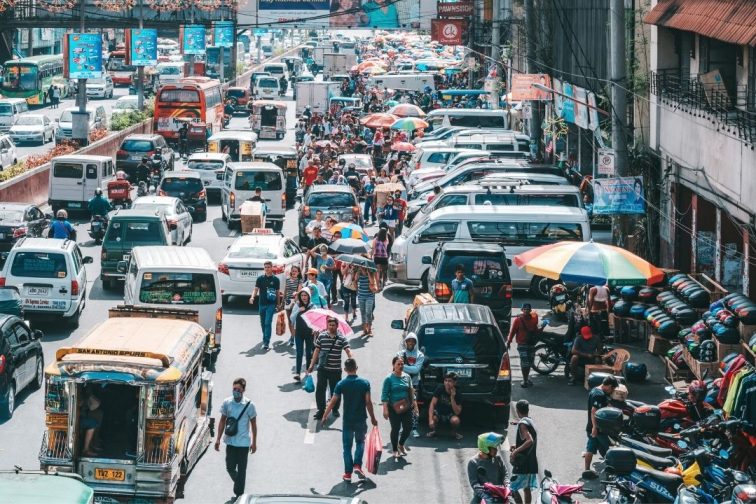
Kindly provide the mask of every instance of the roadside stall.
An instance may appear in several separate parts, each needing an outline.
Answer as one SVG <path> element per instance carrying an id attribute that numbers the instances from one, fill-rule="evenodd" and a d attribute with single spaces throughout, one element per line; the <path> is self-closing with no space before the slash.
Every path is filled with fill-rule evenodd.
<path id="1" fill-rule="evenodd" d="M 234 162 L 247 161 L 251 161 L 253 157 L 253 151 L 258 137 L 255 133 L 248 131 L 225 130 L 214 134 L 207 140 L 207 152 L 216 153 L 225 153 L 229 154 Z"/>
<path id="2" fill-rule="evenodd" d="M 280 140 L 286 135 L 286 118 L 287 106 L 285 102 L 269 100 L 256 100 L 250 104 L 251 111 L 249 119 L 251 129 L 258 135 L 260 139 L 271 139 Z"/>

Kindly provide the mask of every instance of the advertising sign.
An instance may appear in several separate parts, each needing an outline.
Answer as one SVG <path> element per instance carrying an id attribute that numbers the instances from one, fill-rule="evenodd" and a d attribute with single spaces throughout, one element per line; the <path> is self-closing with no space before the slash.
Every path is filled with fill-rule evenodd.
<path id="1" fill-rule="evenodd" d="M 183 54 L 196 55 L 204 55 L 206 51 L 206 28 L 202 25 L 185 25 L 180 28 L 179 43 Z"/>
<path id="2" fill-rule="evenodd" d="M 643 177 L 634 177 L 595 179 L 592 183 L 594 196 L 593 207 L 593 214 L 598 215 L 637 214 L 645 214 L 645 203 Z"/>
<path id="3" fill-rule="evenodd" d="M 78 79 L 101 78 L 103 73 L 102 64 L 102 39 L 100 33 L 70 33 L 66 35 L 67 39 L 67 49 L 66 53 L 67 57 L 68 78 L 73 79 Z"/>
<path id="4" fill-rule="evenodd" d="M 546 74 L 518 74 L 516 73 L 512 75 L 512 101 L 546 101 L 552 99 L 552 93 L 535 87 L 532 84 L 538 84 L 548 88 L 552 88 L 551 83 L 551 77 Z"/>
<path id="5" fill-rule="evenodd" d="M 575 124 L 584 129 L 588 129 L 589 125 L 588 108 L 585 104 L 587 103 L 587 93 L 585 89 L 577 86 L 574 86 L 573 91 L 576 100 L 575 105 L 576 112 L 575 115 Z"/>
<path id="6" fill-rule="evenodd" d="M 463 37 L 466 27 L 466 20 L 458 19 L 433 19 L 431 22 L 431 39 L 438 42 L 443 45 L 463 45 Z"/>
<path id="7" fill-rule="evenodd" d="M 461 1 L 457 2 L 437 2 L 437 15 L 443 17 L 465 17 L 472 16 L 474 12 L 474 5 L 472 1 Z"/>
<path id="8" fill-rule="evenodd" d="M 231 48 L 234 44 L 234 23 L 230 21 L 226 21 L 222 22 L 216 22 L 214 26 L 213 37 L 214 45 L 218 47 Z"/>
<path id="9" fill-rule="evenodd" d="M 598 113 L 596 109 L 596 95 L 592 92 L 588 92 L 587 98 L 587 102 L 590 106 L 589 111 L 589 130 L 596 131 L 599 126 L 599 122 Z"/>
<path id="10" fill-rule="evenodd" d="M 610 176 L 615 174 L 615 151 L 612 149 L 598 149 L 598 160 L 597 173 L 603 175 L 608 175 Z"/>
<path id="11" fill-rule="evenodd" d="M 130 29 L 126 31 L 126 41 L 127 65 L 144 66 L 156 65 L 158 60 L 157 47 L 157 29 Z"/>
<path id="12" fill-rule="evenodd" d="M 562 86 L 562 94 L 563 92 L 562 103 L 561 116 L 565 121 L 575 124 L 575 102 L 570 98 L 574 97 L 572 84 L 565 81 Z"/>

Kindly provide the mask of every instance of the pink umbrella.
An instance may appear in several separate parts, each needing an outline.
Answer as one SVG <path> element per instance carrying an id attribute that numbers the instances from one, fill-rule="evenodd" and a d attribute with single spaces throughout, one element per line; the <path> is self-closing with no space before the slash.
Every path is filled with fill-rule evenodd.
<path id="1" fill-rule="evenodd" d="M 404 152 L 413 152 L 417 149 L 413 144 L 406 142 L 396 142 L 391 145 L 391 150 L 395 151 Z"/>
<path id="2" fill-rule="evenodd" d="M 426 116 L 425 112 L 417 106 L 412 104 L 408 104 L 400 104 L 395 106 L 388 111 L 388 113 L 393 114 L 400 117 L 417 117 L 421 118 Z"/>
<path id="3" fill-rule="evenodd" d="M 325 331 L 327 328 L 327 319 L 331 317 L 336 319 L 338 322 L 338 330 L 346 337 L 353 336 L 353 329 L 343 320 L 342 316 L 330 310 L 322 308 L 315 308 L 308 311 L 301 315 L 308 327 L 315 331 Z"/>

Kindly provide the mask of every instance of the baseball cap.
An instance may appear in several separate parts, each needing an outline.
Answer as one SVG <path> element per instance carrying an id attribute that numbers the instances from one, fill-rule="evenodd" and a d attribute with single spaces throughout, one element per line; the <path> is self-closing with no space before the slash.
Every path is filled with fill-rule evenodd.
<path id="1" fill-rule="evenodd" d="M 583 338 L 583 339 L 587 340 L 591 338 L 592 336 L 592 332 L 590 327 L 588 326 L 584 326 L 580 329 L 580 333 Z"/>
<path id="2" fill-rule="evenodd" d="M 318 270 L 314 268 L 310 268 L 307 270 L 307 274 L 309 275 L 312 274 L 316 275 L 318 274 Z"/>

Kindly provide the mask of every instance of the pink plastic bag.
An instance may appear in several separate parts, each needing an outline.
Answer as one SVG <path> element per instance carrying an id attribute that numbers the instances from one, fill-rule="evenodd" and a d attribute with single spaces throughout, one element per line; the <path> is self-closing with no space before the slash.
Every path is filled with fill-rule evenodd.
<path id="1" fill-rule="evenodd" d="M 371 430 L 366 441 L 366 467 L 368 471 L 373 474 L 377 474 L 378 468 L 382 454 L 382 445 L 383 445 L 380 433 L 378 427 L 374 426 Z"/>

